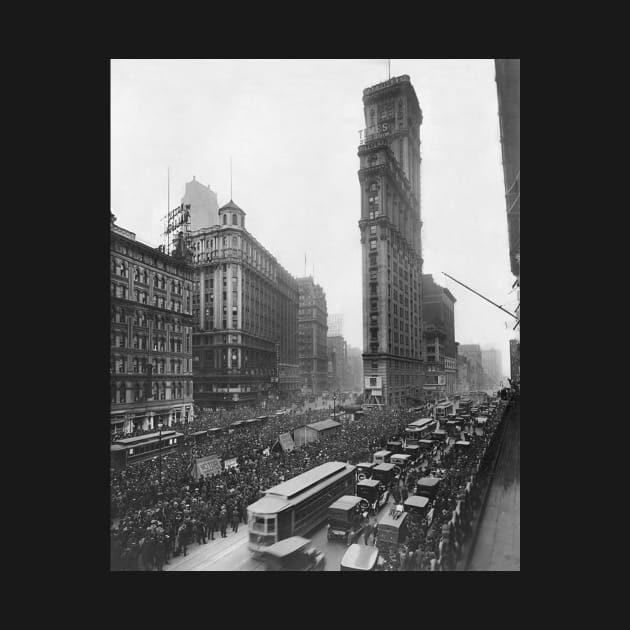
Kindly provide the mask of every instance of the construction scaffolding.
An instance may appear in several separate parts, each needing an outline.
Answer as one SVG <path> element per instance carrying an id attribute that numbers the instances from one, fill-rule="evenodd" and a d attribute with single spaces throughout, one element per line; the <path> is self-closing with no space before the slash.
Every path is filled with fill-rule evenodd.
<path id="1" fill-rule="evenodd" d="M 164 230 L 162 233 L 163 241 L 163 246 L 167 254 L 172 254 L 171 245 L 176 241 L 170 236 L 178 231 L 183 234 L 186 245 L 188 245 L 191 229 L 191 204 L 181 205 L 170 211 L 166 215 L 161 218 Z"/>

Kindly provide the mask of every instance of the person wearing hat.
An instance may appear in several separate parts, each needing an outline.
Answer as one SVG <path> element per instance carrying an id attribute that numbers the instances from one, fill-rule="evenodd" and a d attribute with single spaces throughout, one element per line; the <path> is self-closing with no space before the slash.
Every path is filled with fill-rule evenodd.
<path id="1" fill-rule="evenodd" d="M 231 524 L 232 526 L 232 531 L 236 533 L 238 532 L 238 527 L 240 520 L 240 511 L 235 508 L 232 512 Z"/>
<path id="2" fill-rule="evenodd" d="M 219 517 L 219 525 L 222 539 L 227 537 L 227 525 L 228 521 L 227 512 L 225 505 L 223 505 L 220 512 Z"/>
<path id="3" fill-rule="evenodd" d="M 217 525 L 217 514 L 215 508 L 211 507 L 208 511 L 207 520 L 207 535 L 209 539 L 214 540 L 214 535 Z"/>

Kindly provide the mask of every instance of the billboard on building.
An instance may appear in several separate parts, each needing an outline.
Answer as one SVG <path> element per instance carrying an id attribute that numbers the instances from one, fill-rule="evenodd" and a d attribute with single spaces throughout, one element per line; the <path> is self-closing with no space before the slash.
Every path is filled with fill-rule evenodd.
<path id="1" fill-rule="evenodd" d="M 370 376 L 365 378 L 365 389 L 382 389 L 382 377 L 378 376 Z"/>

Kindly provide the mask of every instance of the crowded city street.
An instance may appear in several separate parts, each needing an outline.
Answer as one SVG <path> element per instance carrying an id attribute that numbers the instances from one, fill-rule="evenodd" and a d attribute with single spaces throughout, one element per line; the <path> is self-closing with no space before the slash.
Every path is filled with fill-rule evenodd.
<path id="1" fill-rule="evenodd" d="M 109 569 L 114 572 L 265 571 L 520 571 L 520 59 L 110 59 L 109 348 Z"/>
<path id="2" fill-rule="evenodd" d="M 228 426 L 249 414 L 243 410 L 208 414 L 183 430 L 191 434 L 222 421 L 228 436 L 162 458 L 162 495 L 159 486 L 159 462 L 152 460 L 112 474 L 112 563 L 121 570 L 214 571 L 265 570 L 265 563 L 248 548 L 247 506 L 264 495 L 264 491 L 324 462 L 346 460 L 352 463 L 369 462 L 392 439 L 402 437 L 406 425 L 434 408 L 385 413 L 376 411 L 359 414 L 344 414 L 341 431 L 334 439 L 311 443 L 286 453 L 274 447 L 278 435 L 301 425 L 305 417 L 313 421 L 329 416 L 332 410 L 326 400 L 319 399 L 313 404 L 293 407 L 289 413 L 266 411 L 274 414 L 264 426 L 231 433 Z M 483 474 L 482 457 L 484 447 L 492 443 L 491 427 L 499 425 L 504 405 L 502 401 L 488 424 L 477 423 L 473 417 L 456 425 L 455 432 L 418 459 L 413 466 L 392 480 L 387 500 L 374 514 L 363 514 L 368 527 L 355 542 L 374 546 L 373 526 L 414 493 L 416 481 L 423 476 L 434 474 L 442 478 L 442 489 L 432 505 L 430 525 L 426 518 L 419 522 L 416 530 L 387 557 L 386 570 L 451 570 L 461 561 L 460 552 L 472 515 L 473 500 L 465 509 L 471 512 L 457 529 L 458 542 L 449 531 L 455 511 L 468 503 L 462 501 L 477 471 L 481 483 Z M 327 539 L 327 523 L 321 523 L 307 535 L 314 547 L 325 555 L 324 570 L 337 571 L 348 545 L 343 541 Z M 191 473 L 190 458 L 203 456 L 210 451 L 218 452 L 224 460 L 236 458 L 238 465 L 207 479 L 194 479 Z M 465 456 L 455 453 L 455 445 L 463 436 L 470 440 L 471 452 Z M 407 558 L 411 551 L 417 562 L 412 569 Z M 437 422 L 436 431 L 446 424 Z"/>

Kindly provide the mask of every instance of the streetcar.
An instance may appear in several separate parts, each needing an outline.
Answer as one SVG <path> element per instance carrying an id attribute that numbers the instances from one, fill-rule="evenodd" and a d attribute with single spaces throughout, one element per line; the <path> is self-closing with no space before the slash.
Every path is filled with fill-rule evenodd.
<path id="1" fill-rule="evenodd" d="M 435 420 L 431 418 L 422 418 L 411 423 L 405 428 L 406 439 L 406 443 L 417 444 L 419 440 L 424 438 L 436 428 L 437 424 Z"/>
<path id="2" fill-rule="evenodd" d="M 446 418 L 449 414 L 453 412 L 453 402 L 449 401 L 443 402 L 437 404 L 436 411 L 436 416 L 439 418 Z"/>
<path id="3" fill-rule="evenodd" d="M 346 495 L 355 495 L 355 466 L 340 462 L 327 462 L 267 490 L 262 498 L 248 506 L 249 549 L 256 554 L 281 540 L 294 536 L 303 536 L 315 528 L 326 519 L 329 506 L 340 497 Z"/>
<path id="4" fill-rule="evenodd" d="M 185 436 L 185 444 L 188 446 L 201 446 L 208 438 L 208 430 L 200 430 L 190 433 Z"/>
<path id="5" fill-rule="evenodd" d="M 114 468 L 119 469 L 131 464 L 151 459 L 158 456 L 176 452 L 184 445 L 184 434 L 171 430 L 164 430 L 160 432 L 150 433 L 135 437 L 118 439 L 110 446 L 111 463 Z"/>

